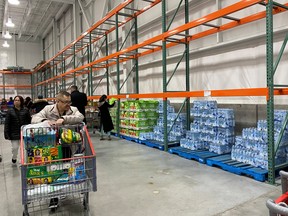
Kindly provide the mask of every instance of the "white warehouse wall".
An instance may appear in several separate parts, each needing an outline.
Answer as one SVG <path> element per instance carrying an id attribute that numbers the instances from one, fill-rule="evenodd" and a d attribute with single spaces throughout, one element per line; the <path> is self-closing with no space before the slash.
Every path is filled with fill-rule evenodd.
<path id="1" fill-rule="evenodd" d="M 18 41 L 14 37 L 10 40 L 7 41 L 11 47 L 8 48 L 1 47 L 5 40 L 0 39 L 1 48 L 0 49 L 0 70 L 5 69 L 10 66 L 20 66 L 25 68 L 29 70 L 34 68 L 42 59 L 42 54 L 41 45 L 39 41 L 31 42 Z M 31 75 L 24 75 L 16 74 L 17 72 L 14 74 L 5 74 L 5 85 L 31 85 Z M 31 98 L 31 89 L 29 88 L 19 89 L 21 88 L 5 88 L 5 98 L 13 97 L 17 95 L 22 95 L 23 97 L 30 96 Z M 0 73 L 0 85 L 3 85 L 3 75 L 4 74 Z M 4 92 L 1 88 L 0 98 L 4 96 Z"/>
<path id="2" fill-rule="evenodd" d="M 41 46 L 40 42 L 26 42 L 20 41 L 18 42 L 17 43 L 17 61 L 16 63 L 20 66 L 24 66 L 24 68 L 31 69 L 33 69 L 38 63 L 42 61 L 42 55 Z"/>
<path id="3" fill-rule="evenodd" d="M 16 41 L 15 40 L 13 35 L 13 39 L 7 41 L 11 47 L 7 48 L 2 47 L 4 40 L 0 39 L 1 48 L 0 49 L 0 54 L 1 58 L 0 65 L 0 70 L 2 70 L 8 67 L 9 66 L 22 66 L 26 69 L 31 69 L 35 67 L 42 59 L 42 56 L 41 45 L 39 41 L 32 42 Z"/>

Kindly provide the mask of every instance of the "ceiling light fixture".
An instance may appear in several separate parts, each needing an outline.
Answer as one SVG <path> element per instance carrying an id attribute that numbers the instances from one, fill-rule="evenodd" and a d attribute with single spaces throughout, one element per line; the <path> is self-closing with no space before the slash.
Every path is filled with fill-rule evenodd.
<path id="1" fill-rule="evenodd" d="M 11 17 L 9 17 L 6 23 L 7 28 L 8 27 L 12 27 L 11 28 L 15 27 L 15 25 L 12 21 Z"/>
<path id="2" fill-rule="evenodd" d="M 9 3 L 13 5 L 19 5 L 20 4 L 19 0 L 8 0 Z"/>
<path id="3" fill-rule="evenodd" d="M 8 41 L 4 41 L 4 43 L 2 45 L 3 47 L 8 48 L 11 46 L 6 42 Z"/>
<path id="4" fill-rule="evenodd" d="M 6 31 L 5 35 L 4 33 L 4 38 L 9 39 L 13 38 L 12 37 L 12 35 L 10 35 L 9 31 Z"/>

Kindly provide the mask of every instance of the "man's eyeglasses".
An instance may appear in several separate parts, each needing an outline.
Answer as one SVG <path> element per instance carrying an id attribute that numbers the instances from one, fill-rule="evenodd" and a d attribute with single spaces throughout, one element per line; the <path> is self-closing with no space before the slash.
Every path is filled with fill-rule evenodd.
<path id="1" fill-rule="evenodd" d="M 70 101 L 68 101 L 58 100 L 65 104 L 70 105 L 73 103 Z"/>

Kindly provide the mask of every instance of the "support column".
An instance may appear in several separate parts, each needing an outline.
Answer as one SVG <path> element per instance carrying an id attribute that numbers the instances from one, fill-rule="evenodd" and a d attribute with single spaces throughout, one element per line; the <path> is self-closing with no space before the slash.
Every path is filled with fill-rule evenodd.
<path id="1" fill-rule="evenodd" d="M 273 68 L 273 1 L 268 1 L 267 5 L 266 6 L 266 41 L 266 53 L 267 83 L 268 90 L 267 107 L 267 118 L 268 138 L 268 182 L 271 184 L 275 184 L 275 165 L 274 142 L 274 91 Z"/>
<path id="2" fill-rule="evenodd" d="M 162 59 L 163 77 L 163 91 L 164 93 L 167 92 L 167 69 L 166 48 L 166 38 L 162 39 Z M 167 120 L 167 98 L 163 98 L 163 115 L 164 133 L 164 151 L 168 151 L 168 139 Z M 162 33 L 166 32 L 166 0 L 162 0 Z"/>

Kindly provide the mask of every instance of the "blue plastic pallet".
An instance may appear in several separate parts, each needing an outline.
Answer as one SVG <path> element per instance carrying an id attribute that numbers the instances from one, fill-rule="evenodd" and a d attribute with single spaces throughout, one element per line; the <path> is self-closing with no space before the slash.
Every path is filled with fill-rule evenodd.
<path id="1" fill-rule="evenodd" d="M 120 134 L 120 138 L 126 139 L 126 140 L 135 142 L 139 143 L 139 139 L 137 138 L 127 136 L 123 135 Z"/>
<path id="2" fill-rule="evenodd" d="M 264 169 L 255 167 L 251 165 L 236 161 L 231 159 L 231 155 L 229 154 L 225 155 L 211 158 L 207 159 L 207 165 L 212 166 L 216 166 L 221 168 L 226 171 L 240 175 L 246 175 L 254 178 L 255 180 L 263 182 L 267 179 L 268 171 Z"/>
<path id="3" fill-rule="evenodd" d="M 116 137 L 118 137 L 118 133 L 114 132 L 111 132 L 111 136 L 112 135 Z"/>
<path id="4" fill-rule="evenodd" d="M 219 156 L 219 154 L 214 153 L 207 150 L 191 150 L 186 148 L 180 147 L 169 148 L 168 152 L 172 154 L 176 154 L 180 156 L 181 157 L 188 159 L 194 159 L 200 162 L 201 163 L 205 164 L 207 159 L 212 157 Z"/>
<path id="5" fill-rule="evenodd" d="M 164 150 L 164 146 L 165 146 L 163 142 L 152 140 L 139 140 L 139 143 L 142 144 L 143 144 L 149 147 L 156 148 L 160 150 Z M 173 143 L 168 143 L 168 148 L 176 146 L 179 146 L 180 145 L 179 142 L 171 142 Z"/>

